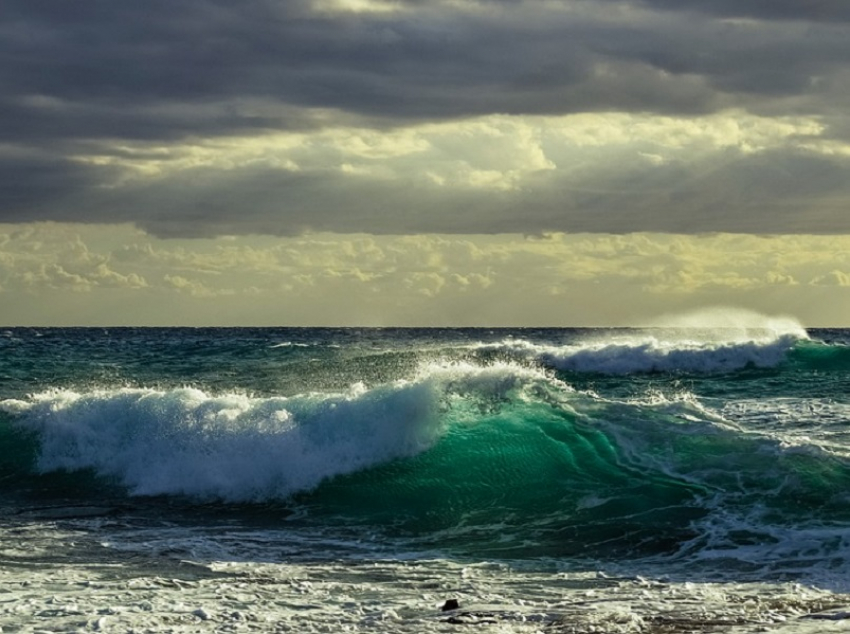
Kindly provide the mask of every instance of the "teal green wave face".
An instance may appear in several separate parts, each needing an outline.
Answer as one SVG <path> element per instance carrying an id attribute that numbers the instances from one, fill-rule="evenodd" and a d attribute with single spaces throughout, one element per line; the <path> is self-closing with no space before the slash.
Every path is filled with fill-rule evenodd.
<path id="1" fill-rule="evenodd" d="M 628 552 L 646 549 L 666 549 L 692 535 L 688 523 L 706 512 L 699 504 L 704 488 L 657 470 L 631 464 L 614 438 L 597 424 L 563 408 L 517 398 L 499 406 L 498 411 L 474 415 L 469 402 L 446 414 L 447 433 L 435 447 L 419 456 L 341 478 L 325 484 L 303 500 L 314 512 L 347 515 L 351 521 L 373 523 L 392 527 L 397 534 L 431 535 L 441 546 L 473 547 L 502 553 L 587 554 L 602 550 Z"/>
<path id="2" fill-rule="evenodd" d="M 806 340 L 798 342 L 790 358 L 791 363 L 797 371 L 843 373 L 850 371 L 850 346 L 844 345 L 826 345 L 817 341 Z"/>
<path id="3" fill-rule="evenodd" d="M 344 515 L 349 522 L 378 525 L 397 535 L 416 536 L 441 547 L 498 552 L 503 555 L 598 556 L 672 555 L 686 553 L 694 544 L 739 539 L 753 539 L 764 519 L 786 527 L 808 521 L 813 513 L 829 509 L 832 521 L 850 520 L 843 493 L 850 485 L 850 462 L 818 451 L 798 451 L 769 436 L 745 432 L 713 419 L 693 403 L 634 404 L 606 401 L 584 394 L 558 395 L 559 403 L 548 397 L 531 399 L 527 390 L 515 392 L 498 403 L 456 397 L 444 413 L 446 433 L 432 449 L 419 455 L 332 480 L 300 499 L 315 515 Z"/>

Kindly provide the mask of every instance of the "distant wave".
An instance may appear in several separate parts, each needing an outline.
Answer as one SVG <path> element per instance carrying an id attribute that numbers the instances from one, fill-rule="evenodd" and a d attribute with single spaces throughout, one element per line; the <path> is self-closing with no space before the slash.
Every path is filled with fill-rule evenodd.
<path id="1" fill-rule="evenodd" d="M 793 349 L 799 339 L 793 335 L 784 335 L 776 337 L 733 341 L 709 341 L 681 338 L 671 338 L 646 333 L 599 340 L 589 340 L 582 343 L 562 346 L 544 345 L 520 339 L 509 339 L 497 343 L 480 345 L 478 349 L 494 351 L 516 357 L 531 359 L 558 370 L 622 375 L 639 372 L 714 372 L 738 370 L 749 366 L 760 367 L 773 367 L 784 361 L 789 351 Z"/>
<path id="2" fill-rule="evenodd" d="M 501 342 L 482 345 L 478 348 L 534 360 L 558 370 L 622 375 L 632 373 L 685 371 L 706 373 L 732 371 L 748 367 L 773 367 L 783 362 L 798 342 L 809 338 L 803 326 L 791 317 L 773 317 L 742 309 L 717 307 L 661 318 L 653 327 L 626 333 L 614 331 L 605 335 L 562 346 L 538 344 L 521 339 L 507 339 Z"/>

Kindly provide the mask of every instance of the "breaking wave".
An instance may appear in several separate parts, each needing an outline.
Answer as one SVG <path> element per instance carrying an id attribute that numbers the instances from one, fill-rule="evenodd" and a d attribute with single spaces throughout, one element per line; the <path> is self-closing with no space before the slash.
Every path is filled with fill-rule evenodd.
<path id="1" fill-rule="evenodd" d="M 591 337 L 565 345 L 542 344 L 522 339 L 507 339 L 501 342 L 479 345 L 479 349 L 532 360 L 561 371 L 588 372 L 618 375 L 654 372 L 691 372 L 708 373 L 733 371 L 748 367 L 773 367 L 781 363 L 798 343 L 809 338 L 804 328 L 792 318 L 767 317 L 741 310 L 720 309 L 672 317 L 659 321 L 656 327 L 638 330 L 606 332 L 598 338 Z"/>

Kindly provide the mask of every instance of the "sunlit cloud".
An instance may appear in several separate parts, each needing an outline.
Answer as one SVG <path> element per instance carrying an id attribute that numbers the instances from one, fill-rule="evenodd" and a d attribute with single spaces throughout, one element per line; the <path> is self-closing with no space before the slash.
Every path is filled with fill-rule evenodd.
<path id="1" fill-rule="evenodd" d="M 850 9 L 838 2 L 801 3 L 748 0 L 595 0 L 527 2 L 500 0 L 259 0 L 232 6 L 207 0 L 85 5 L 6 0 L 0 21 L 0 56 L 7 60 L 0 106 L 0 288 L 5 321 L 188 323 L 549 324 L 632 324 L 664 311 L 733 303 L 768 312 L 797 312 L 813 323 L 840 323 L 848 313 L 850 166 Z"/>
<path id="2" fill-rule="evenodd" d="M 696 117 L 675 117 L 615 112 L 556 116 L 491 116 L 440 123 L 426 123 L 388 129 L 345 127 L 238 137 L 199 139 L 172 144 L 101 144 L 89 155 L 76 155 L 75 161 L 105 169 L 101 200 L 89 198 L 87 214 L 131 221 L 158 235 L 202 236 L 245 233 L 295 234 L 304 231 L 403 233 L 475 233 L 571 231 L 670 231 L 823 232 L 847 222 L 833 203 L 848 194 L 845 180 L 837 176 L 845 167 L 847 146 L 824 138 L 825 124 L 812 117 L 761 117 L 737 110 Z M 780 208 L 795 197 L 818 212 L 816 225 L 800 227 L 798 216 Z M 728 213 L 745 204 L 749 209 L 775 207 L 776 213 Z M 739 181 L 745 172 L 750 182 Z"/>
<path id="3" fill-rule="evenodd" d="M 42 225 L 23 228 L 7 227 L 0 234 L 0 294 L 17 304 L 37 301 L 55 291 L 87 295 L 91 307 L 117 301 L 167 306 L 180 301 L 182 319 L 201 324 L 218 315 L 237 314 L 252 323 L 302 323 L 306 316 L 334 306 L 337 312 L 324 313 L 324 323 L 339 324 L 355 317 L 371 325 L 407 323 L 442 325 L 461 318 L 465 324 L 493 323 L 492 307 L 499 306 L 506 321 L 521 325 L 566 325 L 567 317 L 624 325 L 636 314 L 648 317 L 672 309 L 701 307 L 729 297 L 754 310 L 777 311 L 774 294 L 780 290 L 789 306 L 800 307 L 802 317 L 818 324 L 837 315 L 810 302 L 830 287 L 840 309 L 850 307 L 850 296 L 837 295 L 850 285 L 850 237 L 633 234 L 629 235 L 553 234 L 532 238 L 519 235 L 421 236 L 391 236 L 320 234 L 283 238 L 253 236 L 194 240 L 160 240 L 127 227 Z M 594 317 L 593 306 L 616 298 L 630 300 L 629 311 Z M 156 310 L 147 318 L 155 322 Z"/>

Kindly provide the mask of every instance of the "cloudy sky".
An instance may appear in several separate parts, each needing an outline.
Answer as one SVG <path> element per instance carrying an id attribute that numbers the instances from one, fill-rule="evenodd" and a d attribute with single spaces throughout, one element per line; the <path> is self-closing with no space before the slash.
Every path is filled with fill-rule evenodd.
<path id="1" fill-rule="evenodd" d="M 850 4 L 843 0 L 266 0 L 145 0 L 2 0 L 0 24 L 0 325 L 149 325 L 632 325 L 666 314 L 718 305 L 795 315 L 807 325 L 850 325 Z"/>

